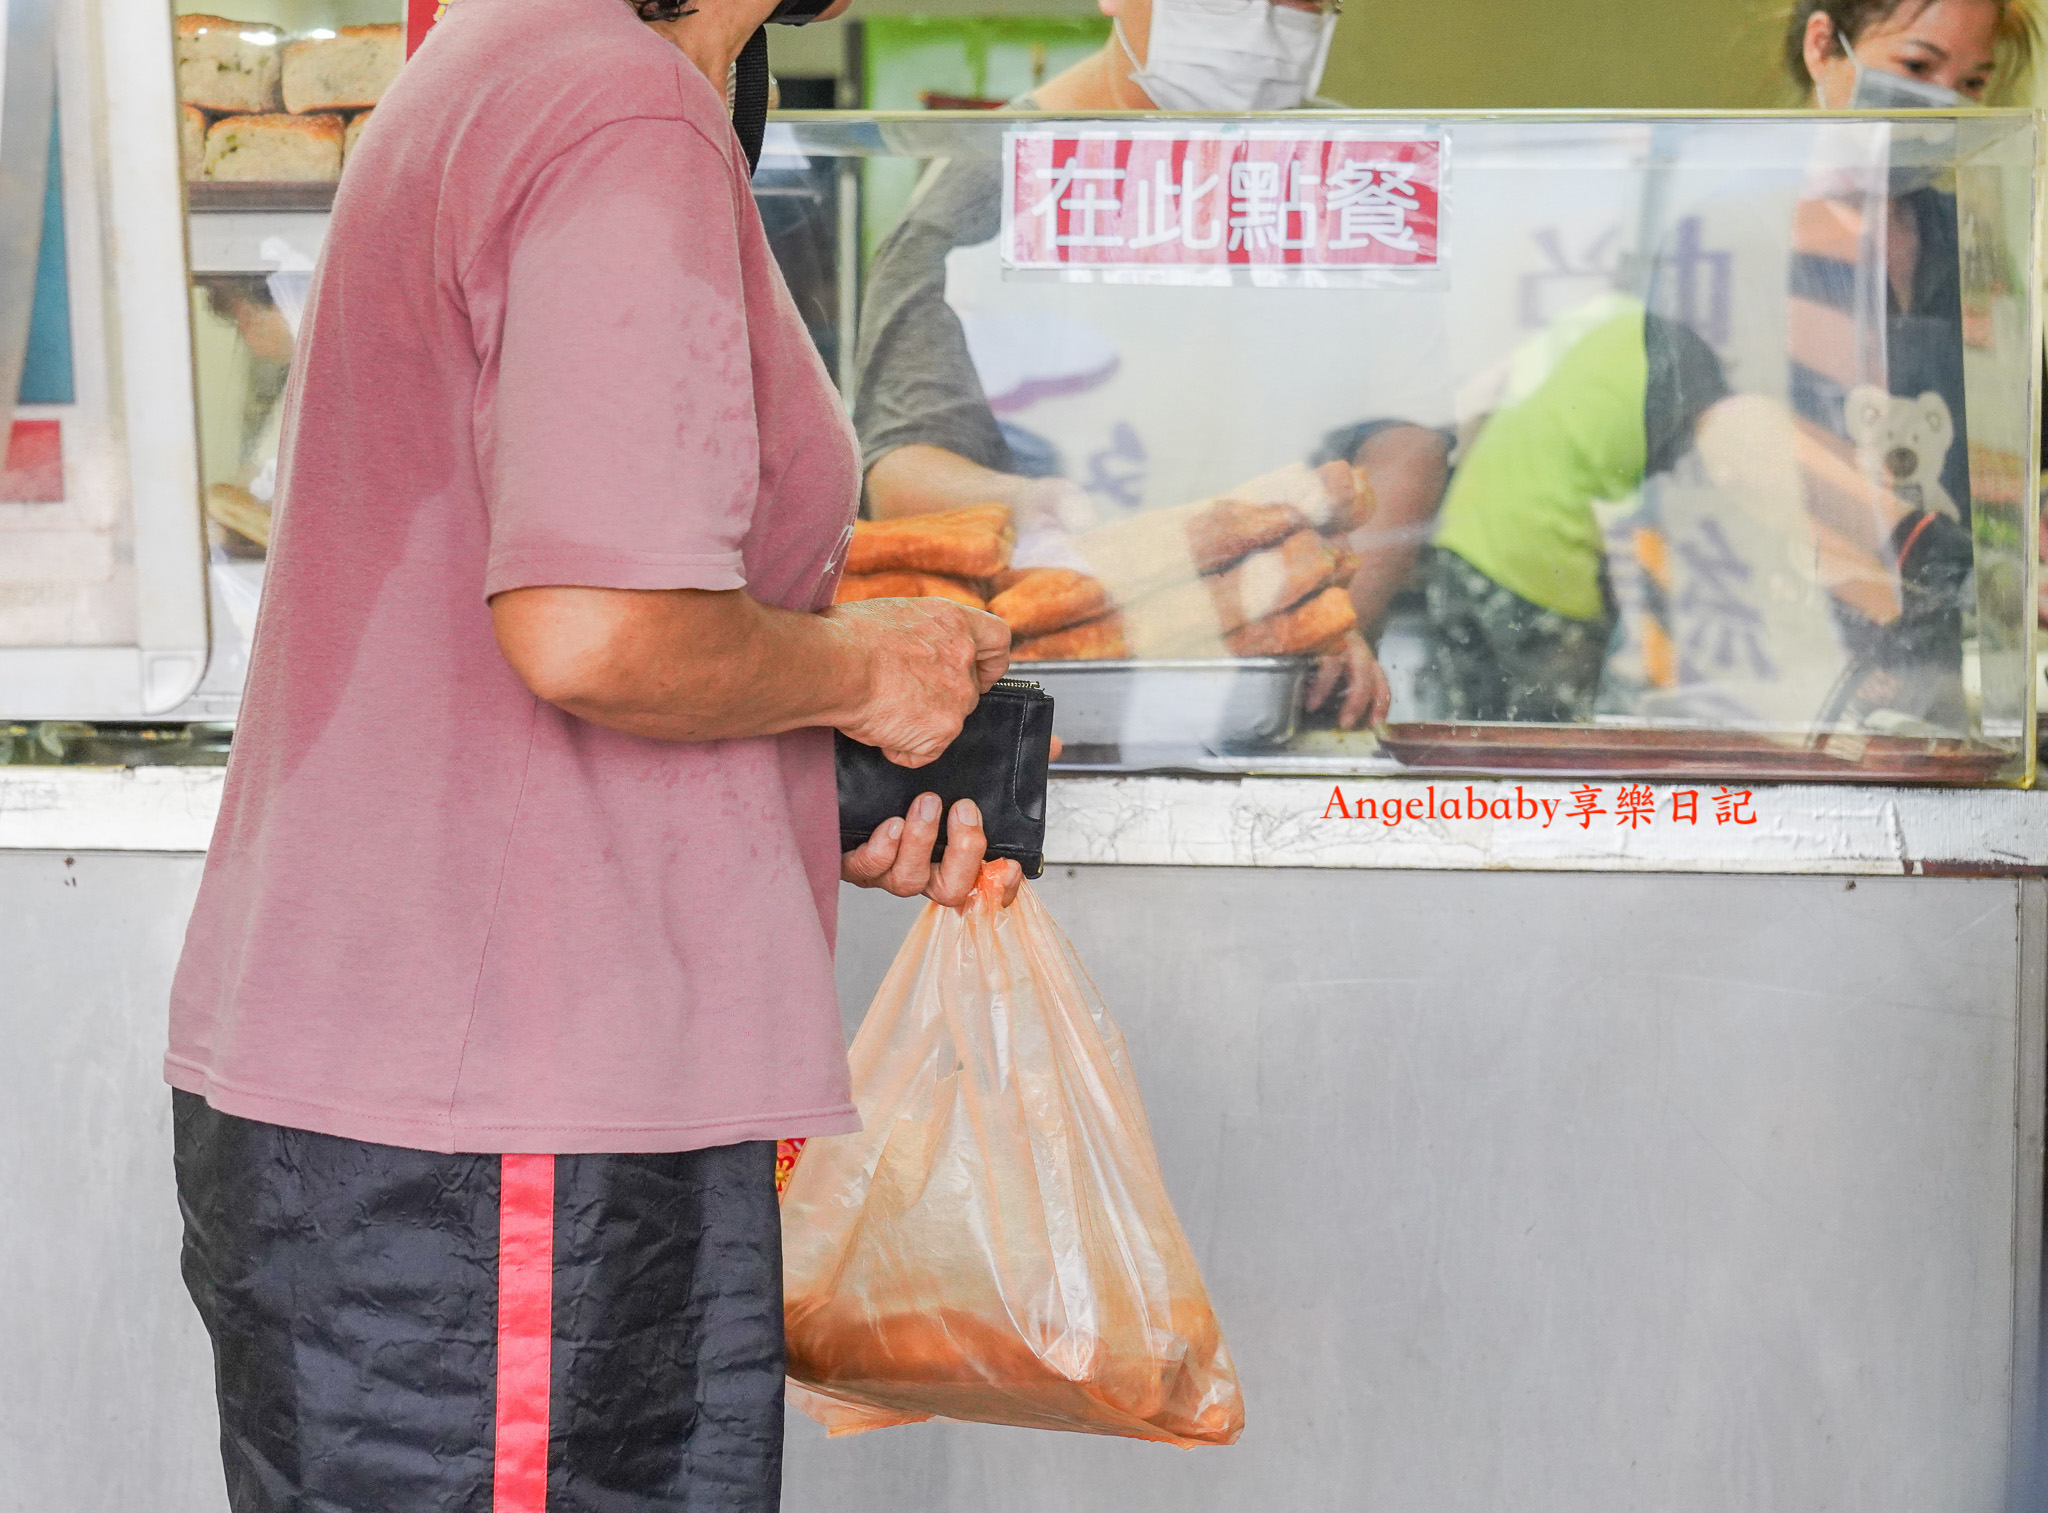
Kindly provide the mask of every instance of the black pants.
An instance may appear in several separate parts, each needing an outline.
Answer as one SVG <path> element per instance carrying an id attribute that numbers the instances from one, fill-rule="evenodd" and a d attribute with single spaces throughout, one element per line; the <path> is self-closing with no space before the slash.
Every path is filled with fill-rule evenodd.
<path id="1" fill-rule="evenodd" d="M 779 1507 L 784 1372 L 779 1230 L 772 1141 L 658 1155 L 451 1156 L 358 1142 L 230 1117 L 183 1092 L 174 1094 L 175 1162 L 184 1229 L 183 1275 L 213 1341 L 230 1506 L 239 1513 L 764 1513 Z"/>

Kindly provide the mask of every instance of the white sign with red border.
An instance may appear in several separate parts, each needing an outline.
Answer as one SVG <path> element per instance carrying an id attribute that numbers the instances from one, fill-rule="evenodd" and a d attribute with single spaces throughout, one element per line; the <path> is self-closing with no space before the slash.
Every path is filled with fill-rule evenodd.
<path id="1" fill-rule="evenodd" d="M 1442 269 L 1446 154 L 1441 136 L 1375 129 L 1105 128 L 1046 125 L 1013 129 L 1005 135 L 1001 249 L 1005 270 L 1170 283 L 1295 282 L 1294 274 L 1425 275 Z"/>

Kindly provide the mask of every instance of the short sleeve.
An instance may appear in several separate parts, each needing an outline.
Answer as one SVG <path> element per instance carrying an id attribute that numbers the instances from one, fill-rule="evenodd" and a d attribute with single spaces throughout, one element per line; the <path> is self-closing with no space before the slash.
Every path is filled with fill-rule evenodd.
<path id="1" fill-rule="evenodd" d="M 478 401 L 490 539 L 485 595 L 542 585 L 656 589 L 732 589 L 745 585 L 741 551 L 759 490 L 759 441 L 733 183 L 727 160 L 687 121 L 637 118 L 610 124 L 562 154 L 539 174 L 507 233 L 502 323 L 492 385 L 488 367 Z"/>
<path id="2" fill-rule="evenodd" d="M 1018 466 L 982 388 L 959 316 L 946 301 L 946 259 L 953 250 L 992 241 L 1000 227 L 1000 176 L 996 165 L 955 160 L 938 169 L 922 196 L 878 248 L 864 291 L 856 359 L 855 424 L 863 449 L 863 473 L 891 451 L 913 444 L 938 446 L 994 470 L 1013 471 Z"/>

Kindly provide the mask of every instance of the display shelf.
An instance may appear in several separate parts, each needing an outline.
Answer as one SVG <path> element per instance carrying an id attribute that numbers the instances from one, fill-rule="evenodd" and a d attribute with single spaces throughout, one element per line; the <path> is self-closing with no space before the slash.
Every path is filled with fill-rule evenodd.
<path id="1" fill-rule="evenodd" d="M 188 208 L 193 214 L 275 212 L 326 212 L 331 210 L 338 185 L 335 181 L 305 182 L 272 182 L 195 180 L 186 185 Z"/>

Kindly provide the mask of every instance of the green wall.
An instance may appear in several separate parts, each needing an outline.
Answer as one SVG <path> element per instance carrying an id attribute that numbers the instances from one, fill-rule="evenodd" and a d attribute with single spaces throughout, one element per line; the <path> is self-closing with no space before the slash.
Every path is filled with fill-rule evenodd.
<path id="1" fill-rule="evenodd" d="M 1330 98 L 1359 107 L 1406 109 L 1505 108 L 1748 108 L 1790 105 L 1795 98 L 1777 60 L 1788 0 L 1483 0 L 1352 0 L 1339 23 L 1322 92 Z"/>

